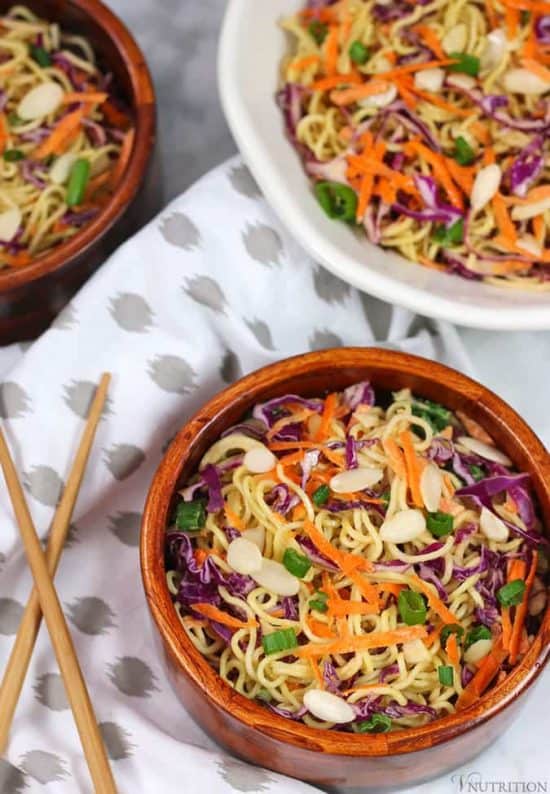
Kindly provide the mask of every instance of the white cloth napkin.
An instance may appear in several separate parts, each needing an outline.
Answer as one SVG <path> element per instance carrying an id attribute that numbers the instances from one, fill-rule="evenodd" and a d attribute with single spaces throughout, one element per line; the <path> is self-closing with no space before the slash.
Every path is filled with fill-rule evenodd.
<path id="1" fill-rule="evenodd" d="M 268 208 L 244 164 L 236 158 L 206 176 L 117 252 L 56 319 L 51 329 L 23 352 L 18 344 L 0 351 L 0 414 L 26 488 L 33 516 L 41 534 L 45 535 L 78 441 L 94 387 L 104 369 L 114 373 L 108 406 L 101 423 L 56 581 L 121 792 L 151 794 L 164 790 L 226 794 L 253 792 L 302 794 L 314 787 L 237 761 L 215 746 L 188 716 L 170 688 L 153 647 L 139 570 L 138 547 L 140 515 L 152 475 L 171 436 L 208 397 L 245 372 L 292 354 L 330 346 L 384 344 L 440 360 L 468 372 L 472 367 L 455 330 L 444 324 L 431 325 L 432 334 L 411 313 L 384 305 L 351 289 L 315 264 L 286 233 Z M 90 792 L 92 788 L 53 653 L 43 627 L 35 651 L 5 760 L 0 759 L 0 794 Z M 0 494 L 0 672 L 6 662 L 31 582 L 5 488 Z M 541 750 L 547 715 L 539 714 L 537 723 Z"/>

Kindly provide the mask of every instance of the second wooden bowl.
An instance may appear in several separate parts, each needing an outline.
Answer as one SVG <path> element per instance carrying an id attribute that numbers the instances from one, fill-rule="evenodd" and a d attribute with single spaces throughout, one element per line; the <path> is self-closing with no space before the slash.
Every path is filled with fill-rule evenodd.
<path id="1" fill-rule="evenodd" d="M 517 715 L 526 695 L 550 656 L 550 607 L 546 612 L 540 632 L 517 668 L 471 707 L 418 728 L 371 736 L 317 730 L 288 720 L 245 698 L 225 683 L 189 641 L 177 617 L 165 580 L 164 553 L 165 532 L 175 491 L 194 472 L 203 454 L 225 429 L 239 421 L 253 404 L 288 393 L 315 397 L 368 378 L 375 388 L 394 391 L 409 386 L 416 394 L 462 411 L 476 419 L 521 471 L 530 472 L 547 533 L 550 526 L 550 457 L 540 441 L 524 422 L 506 403 L 480 384 L 444 366 L 414 356 L 377 349 L 343 348 L 300 356 L 277 363 L 249 375 L 214 397 L 183 427 L 166 454 L 151 485 L 142 523 L 141 560 L 144 587 L 170 680 L 189 713 L 216 741 L 250 762 L 327 787 L 359 787 L 377 792 L 380 788 L 413 785 L 469 761 L 498 737 Z"/>
<path id="2" fill-rule="evenodd" d="M 4 268 L 0 270 L 0 344 L 32 338 L 45 329 L 73 294 L 114 249 L 135 232 L 160 209 L 162 201 L 159 169 L 154 157 L 156 129 L 155 94 L 150 74 L 143 55 L 135 40 L 121 21 L 99 0 L 29 0 L 24 4 L 42 18 L 58 22 L 62 29 L 88 37 L 104 69 L 113 73 L 113 83 L 131 109 L 136 134 L 133 151 L 127 169 L 111 199 L 96 218 L 65 243 L 40 256 L 31 264 L 20 269 Z M 4 13 L 15 4 L 12 0 L 0 0 L 0 13 Z M 134 201 L 141 190 L 140 202 Z"/>

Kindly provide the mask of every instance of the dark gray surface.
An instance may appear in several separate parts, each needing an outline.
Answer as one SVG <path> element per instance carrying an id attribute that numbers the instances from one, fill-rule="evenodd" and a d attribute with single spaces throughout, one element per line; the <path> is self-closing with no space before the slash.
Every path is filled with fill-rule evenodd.
<path id="1" fill-rule="evenodd" d="M 144 52 L 152 73 L 157 93 L 159 117 L 159 130 L 165 185 L 165 196 L 168 201 L 189 186 L 199 177 L 234 153 L 236 149 L 222 114 L 216 84 L 216 53 L 218 36 L 226 0 L 113 0 L 108 0 L 108 5 L 123 19 L 137 39 Z"/>

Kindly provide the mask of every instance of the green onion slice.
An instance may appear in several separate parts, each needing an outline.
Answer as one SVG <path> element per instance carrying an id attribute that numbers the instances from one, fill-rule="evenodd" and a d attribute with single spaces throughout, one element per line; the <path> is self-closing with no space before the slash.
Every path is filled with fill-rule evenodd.
<path id="1" fill-rule="evenodd" d="M 463 637 L 464 633 L 464 629 L 461 625 L 457 624 L 446 624 L 442 629 L 440 633 L 440 640 L 441 646 L 445 649 L 447 640 L 450 634 L 456 634 L 459 640 Z"/>
<path id="2" fill-rule="evenodd" d="M 328 26 L 319 20 L 312 20 L 307 28 L 309 33 L 319 46 L 323 43 L 328 33 Z"/>
<path id="3" fill-rule="evenodd" d="M 24 152 L 18 149 L 7 149 L 3 155 L 3 159 L 7 162 L 14 162 L 22 160 L 25 156 Z"/>
<path id="4" fill-rule="evenodd" d="M 349 223 L 355 222 L 356 218 L 356 212 L 358 200 L 355 191 L 349 187 L 336 182 L 320 181 L 316 183 L 314 190 L 317 200 L 326 214 L 329 218 L 343 221 Z"/>
<path id="5" fill-rule="evenodd" d="M 454 682 L 454 668 L 449 665 L 440 665 L 438 668 L 438 674 L 439 682 L 444 686 L 452 686 Z"/>
<path id="6" fill-rule="evenodd" d="M 452 53 L 448 56 L 456 62 L 447 67 L 449 72 L 453 72 L 464 73 L 474 77 L 478 76 L 480 69 L 480 60 L 478 57 L 465 53 Z"/>
<path id="7" fill-rule="evenodd" d="M 464 646 L 465 650 L 478 641 L 482 639 L 491 639 L 492 637 L 491 631 L 484 625 L 476 625 L 466 636 L 465 642 Z"/>
<path id="8" fill-rule="evenodd" d="M 467 166 L 473 162 L 475 158 L 475 152 L 463 136 L 459 136 L 455 142 L 455 151 L 453 156 L 457 163 L 463 166 Z"/>
<path id="9" fill-rule="evenodd" d="M 188 502 L 182 502 L 178 505 L 175 522 L 178 529 L 185 531 L 196 531 L 204 527 L 206 520 L 206 511 L 204 502 L 200 500 L 195 500 Z"/>
<path id="10" fill-rule="evenodd" d="M 290 573 L 299 578 L 303 578 L 310 568 L 312 564 L 310 560 L 307 556 L 299 554 L 297 551 L 291 548 L 287 548 L 284 553 L 282 561 L 284 566 Z"/>
<path id="11" fill-rule="evenodd" d="M 71 169 L 67 189 L 67 195 L 66 202 L 69 207 L 75 206 L 81 204 L 84 198 L 85 190 L 89 179 L 90 171 L 90 164 L 89 160 L 82 158 L 78 158 L 74 163 Z"/>
<path id="12" fill-rule="evenodd" d="M 323 613 L 327 611 L 328 607 L 327 603 L 328 597 L 327 593 L 319 590 L 314 593 L 312 598 L 309 602 L 309 607 Z"/>
<path id="13" fill-rule="evenodd" d="M 318 507 L 320 507 L 328 501 L 330 494 L 330 489 L 327 485 L 323 484 L 316 489 L 313 493 L 312 498 L 313 503 Z"/>
<path id="14" fill-rule="evenodd" d="M 400 591 L 398 598 L 398 606 L 399 612 L 404 623 L 408 625 L 417 625 L 426 623 L 427 613 L 427 608 L 425 599 L 422 595 L 410 589 Z"/>
<path id="15" fill-rule="evenodd" d="M 524 581 L 520 579 L 515 579 L 501 587 L 497 592 L 497 597 L 500 603 L 505 607 L 517 606 L 522 602 L 526 587 L 526 585 Z"/>
<path id="16" fill-rule="evenodd" d="M 360 733 L 385 733 L 390 731 L 392 726 L 392 721 L 388 716 L 375 712 L 369 720 L 363 721 L 356 724 L 355 730 Z"/>
<path id="17" fill-rule="evenodd" d="M 442 537 L 450 533 L 453 528 L 453 515 L 444 512 L 436 511 L 438 512 L 428 513 L 426 520 L 427 528 L 434 537 Z"/>
<path id="18" fill-rule="evenodd" d="M 299 644 L 294 629 L 289 628 L 275 631 L 269 634 L 265 634 L 262 638 L 262 643 L 264 651 L 267 655 L 293 649 Z"/>
<path id="19" fill-rule="evenodd" d="M 359 65 L 364 65 L 368 60 L 370 56 L 370 53 L 367 47 L 360 41 L 356 40 L 351 45 L 349 49 L 349 56 L 351 60 L 355 63 Z"/>
<path id="20" fill-rule="evenodd" d="M 48 67 L 52 65 L 52 61 L 51 57 L 47 51 L 42 47 L 31 43 L 30 48 L 30 54 L 33 60 L 39 65 L 43 67 Z"/>

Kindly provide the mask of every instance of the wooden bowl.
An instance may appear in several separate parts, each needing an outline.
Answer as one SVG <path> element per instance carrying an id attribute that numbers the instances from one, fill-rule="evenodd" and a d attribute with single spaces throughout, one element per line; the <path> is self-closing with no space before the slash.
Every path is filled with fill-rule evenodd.
<path id="1" fill-rule="evenodd" d="M 128 166 L 116 190 L 99 215 L 68 241 L 39 257 L 31 264 L 19 269 L 0 269 L 0 344 L 32 338 L 45 329 L 73 294 L 114 249 L 138 229 L 160 209 L 162 199 L 159 172 L 154 160 L 156 118 L 155 95 L 151 77 L 143 55 L 135 40 L 121 21 L 100 0 L 29 0 L 24 3 L 42 18 L 58 22 L 62 28 L 88 37 L 104 70 L 113 72 L 115 86 L 131 109 L 136 132 L 134 147 Z M 4 13 L 14 4 L 14 0 L 0 0 L 0 12 Z M 141 190 L 140 202 L 134 201 Z"/>
<path id="2" fill-rule="evenodd" d="M 415 356 L 378 349 L 343 348 L 295 357 L 266 367 L 246 377 L 218 394 L 187 422 L 173 442 L 158 469 L 150 489 L 143 518 L 141 542 L 141 564 L 145 592 L 171 682 L 187 710 L 208 734 L 235 754 L 255 764 L 326 787 L 359 787 L 377 790 L 383 787 L 413 785 L 467 762 L 495 740 L 517 715 L 527 692 L 544 667 L 550 653 L 550 608 L 546 611 L 541 630 L 520 665 L 500 684 L 494 687 L 473 706 L 419 728 L 369 736 L 318 730 L 290 721 L 243 697 L 222 680 L 188 639 L 178 619 L 165 581 L 164 536 L 175 490 L 194 472 L 202 455 L 226 428 L 237 422 L 254 403 L 290 392 L 314 397 L 368 378 L 377 387 L 393 391 L 408 386 L 418 395 L 466 412 L 480 423 L 520 470 L 530 472 L 546 528 L 550 527 L 550 457 L 539 439 L 510 407 L 485 387 L 449 368 Z"/>

